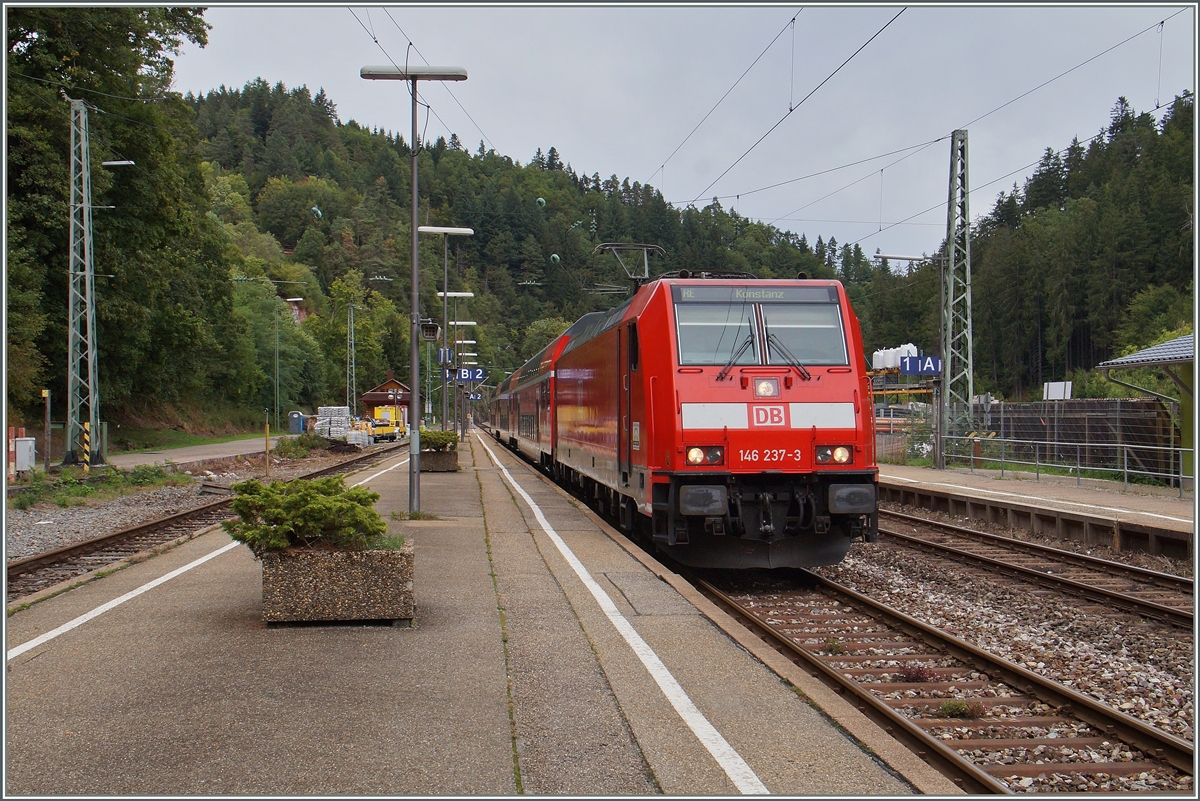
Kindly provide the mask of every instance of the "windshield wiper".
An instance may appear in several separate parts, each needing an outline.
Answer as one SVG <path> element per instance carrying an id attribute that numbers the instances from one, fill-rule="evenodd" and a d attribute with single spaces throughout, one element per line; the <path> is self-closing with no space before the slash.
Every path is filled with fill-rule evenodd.
<path id="1" fill-rule="evenodd" d="M 750 345 L 753 343 L 753 326 L 742 344 L 729 360 L 718 374 L 716 378 L 717 381 L 724 380 L 736 362 Z"/>
<path id="2" fill-rule="evenodd" d="M 783 344 L 772 332 L 767 334 L 768 347 L 772 347 L 777 348 L 784 357 L 788 364 L 796 369 L 804 380 L 811 380 L 811 375 L 807 369 L 799 361 Z"/>

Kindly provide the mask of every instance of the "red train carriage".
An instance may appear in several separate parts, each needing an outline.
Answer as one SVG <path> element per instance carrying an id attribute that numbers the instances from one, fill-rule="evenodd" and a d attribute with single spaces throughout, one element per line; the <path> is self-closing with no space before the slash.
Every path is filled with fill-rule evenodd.
<path id="1" fill-rule="evenodd" d="M 622 307 L 581 319 L 545 370 L 539 361 L 538 373 L 554 375 L 553 412 L 555 438 L 549 465 L 559 479 L 576 485 L 604 511 L 616 514 L 624 530 L 648 535 L 658 547 L 683 564 L 708 567 L 797 567 L 836 563 L 843 558 L 853 538 L 877 538 L 876 479 L 872 398 L 857 320 L 838 281 L 745 279 L 665 279 L 646 284 Z"/>
<path id="2" fill-rule="evenodd" d="M 490 395 L 487 404 L 486 420 L 481 421 L 493 434 L 498 441 L 508 443 L 506 433 L 510 425 L 511 401 L 511 387 L 515 373 L 500 382 Z"/>
<path id="3" fill-rule="evenodd" d="M 555 384 L 554 363 L 576 332 L 584 328 L 595 318 L 602 316 L 598 311 L 583 317 L 500 384 L 489 402 L 489 424 L 498 440 L 505 443 L 545 469 L 550 469 L 553 462 L 555 443 Z"/>

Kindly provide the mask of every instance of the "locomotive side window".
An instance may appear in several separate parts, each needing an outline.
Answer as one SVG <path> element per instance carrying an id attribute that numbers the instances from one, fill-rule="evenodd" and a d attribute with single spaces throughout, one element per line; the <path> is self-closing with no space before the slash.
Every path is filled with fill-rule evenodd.
<path id="1" fill-rule="evenodd" d="M 631 322 L 628 327 L 629 336 L 628 341 L 628 357 L 630 370 L 637 370 L 639 366 L 639 343 L 636 322 Z"/>
<path id="2" fill-rule="evenodd" d="M 773 335 L 785 348 L 782 352 L 772 343 L 768 350 L 769 363 L 788 363 L 785 353 L 790 352 L 800 363 L 808 365 L 845 365 L 849 364 L 839 305 L 832 303 L 809 303 L 801 304 L 763 303 L 761 308 L 768 336 Z"/>
<path id="3" fill-rule="evenodd" d="M 723 365 L 741 350 L 734 364 L 756 364 L 760 363 L 759 348 L 754 322 L 754 303 L 677 303 L 675 308 L 680 365 Z M 749 337 L 750 347 L 743 347 Z"/>

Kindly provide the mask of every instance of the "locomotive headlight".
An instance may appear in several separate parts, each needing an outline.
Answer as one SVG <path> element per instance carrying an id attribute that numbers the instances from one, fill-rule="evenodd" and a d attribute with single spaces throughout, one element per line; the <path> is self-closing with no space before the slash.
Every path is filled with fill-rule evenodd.
<path id="1" fill-rule="evenodd" d="M 755 397 L 778 397 L 780 393 L 779 388 L 778 379 L 765 379 L 761 378 L 755 380 Z"/>
<path id="2" fill-rule="evenodd" d="M 818 463 L 825 463 L 848 464 L 852 463 L 852 452 L 850 448 L 845 446 L 822 446 L 815 449 L 816 457 Z"/>
<path id="3" fill-rule="evenodd" d="M 724 458 L 724 452 L 723 447 L 717 446 L 710 446 L 706 447 L 691 447 L 686 450 L 686 461 L 688 465 L 716 465 L 723 464 Z"/>

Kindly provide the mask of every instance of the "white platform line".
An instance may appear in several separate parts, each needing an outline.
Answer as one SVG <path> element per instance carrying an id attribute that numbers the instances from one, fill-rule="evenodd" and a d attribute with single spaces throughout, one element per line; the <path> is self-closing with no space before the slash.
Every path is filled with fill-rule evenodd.
<path id="1" fill-rule="evenodd" d="M 512 488 L 522 497 L 532 510 L 539 524 L 599 604 L 601 608 L 644 665 L 679 715 L 722 768 L 742 794 L 770 794 L 768 790 L 749 766 L 698 709 L 655 652 L 640 636 L 604 590 L 592 577 L 586 568 L 547 521 L 540 508 L 500 462 L 481 437 L 476 433 L 480 442 Z"/>
<path id="2" fill-rule="evenodd" d="M 368 482 L 409 462 L 409 457 L 406 457 L 403 461 L 399 462 L 395 465 L 379 472 L 357 483 L 352 485 L 352 487 L 357 487 Z"/>
<path id="3" fill-rule="evenodd" d="M 188 564 L 149 582 L 78 617 L 58 627 L 8 651 L 6 662 L 71 630 L 96 617 L 200 565 L 242 544 L 235 541 Z"/>
<path id="4" fill-rule="evenodd" d="M 887 474 L 886 478 L 917 484 L 926 484 L 947 487 L 962 491 L 968 490 L 1033 501 L 1059 503 L 1089 509 L 1097 509 L 1106 511 L 1140 515 L 1191 524 L 1194 520 L 1155 513 L 1139 511 L 1123 508 L 1106 507 L 1094 504 L 1087 504 L 1040 496 L 1034 496 L 975 487 L 971 487 L 949 483 L 925 481 Z"/>

